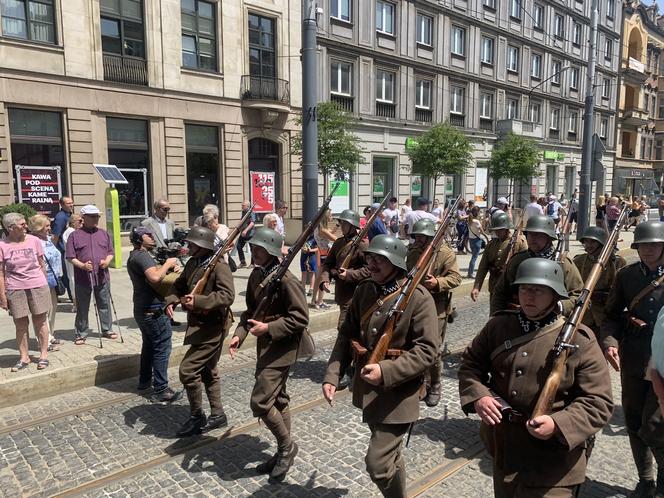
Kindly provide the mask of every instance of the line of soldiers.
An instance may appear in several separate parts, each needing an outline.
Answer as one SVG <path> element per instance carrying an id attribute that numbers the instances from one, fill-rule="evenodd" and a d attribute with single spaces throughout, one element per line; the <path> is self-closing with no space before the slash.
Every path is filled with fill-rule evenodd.
<path id="1" fill-rule="evenodd" d="M 649 382 L 644 378 L 655 317 L 664 303 L 663 287 L 653 285 L 664 272 L 664 223 L 648 222 L 638 226 L 633 246 L 639 252 L 640 262 L 626 266 L 619 256 L 612 259 L 592 297 L 592 307 L 578 333 L 551 414 L 529 417 L 546 378 L 549 353 L 594 261 L 606 240 L 606 234 L 591 229 L 582 239 L 587 252 L 573 261 L 565 255 L 553 262 L 557 234 L 551 220 L 543 215 L 530 217 L 516 251 L 506 264 L 511 225 L 505 213 L 495 214 L 490 226 L 495 235 L 484 254 L 479 269 L 490 274 L 491 318 L 466 350 L 459 373 L 460 399 L 465 412 L 477 412 L 482 420 L 481 434 L 494 460 L 494 488 L 496 496 L 575 496 L 582 484 L 594 434 L 607 424 L 613 408 L 606 358 L 621 371 L 624 410 L 640 481 L 634 496 L 664 496 L 664 430 L 661 413 Z M 373 365 L 367 362 L 406 275 L 436 231 L 433 223 L 422 219 L 413 228 L 414 243 L 408 246 L 392 235 L 377 235 L 369 244 L 351 245 L 359 229 L 359 214 L 347 209 L 339 217 L 343 236 L 335 242 L 324 265 L 320 288 L 329 289 L 331 279 L 336 280 L 335 299 L 341 310 L 337 338 L 329 360 L 322 387 L 325 399 L 331 403 L 352 363 L 353 404 L 361 410 L 371 432 L 366 460 L 367 472 L 385 497 L 405 497 L 406 471 L 401 449 L 403 438 L 419 417 L 420 399 L 434 407 L 441 398 L 441 357 L 447 324 L 454 316 L 450 292 L 462 282 L 455 256 L 448 246 L 441 246 L 398 322 L 385 359 Z M 286 382 L 309 317 L 303 287 L 288 273 L 271 302 L 264 322 L 251 318 L 281 255 L 282 237 L 269 229 L 258 229 L 249 243 L 256 266 L 248 281 L 245 310 L 229 346 L 232 358 L 249 333 L 257 337 L 256 383 L 251 395 L 251 408 L 277 439 L 277 453 L 256 469 L 282 481 L 299 451 L 292 437 Z M 178 435 L 185 436 L 227 425 L 221 402 L 217 365 L 223 341 L 232 323 L 230 308 L 234 295 L 232 277 L 223 260 L 203 295 L 190 295 L 198 275 L 212 254 L 213 233 L 199 226 L 187 236 L 194 253 L 173 288 L 167 312 L 178 302 L 189 311 L 186 343 L 192 345 L 179 370 L 191 407 L 191 416 Z M 213 412 L 207 421 L 201 407 L 204 386 Z M 476 300 L 482 281 L 476 281 L 471 296 Z M 348 269 L 339 265 L 352 250 Z M 654 474 L 652 458 L 657 459 L 659 475 Z M 649 284 L 653 289 L 638 297 Z"/>

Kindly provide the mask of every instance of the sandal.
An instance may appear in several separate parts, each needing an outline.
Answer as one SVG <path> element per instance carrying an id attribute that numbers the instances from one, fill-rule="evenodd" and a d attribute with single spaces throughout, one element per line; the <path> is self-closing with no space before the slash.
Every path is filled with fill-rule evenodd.
<path id="1" fill-rule="evenodd" d="M 28 362 L 23 362 L 19 360 L 11 369 L 11 372 L 17 372 L 22 370 L 28 367 L 30 363 Z"/>
<path id="2" fill-rule="evenodd" d="M 56 352 L 60 350 L 60 349 L 58 346 L 51 344 L 47 347 L 47 352 Z"/>
<path id="3" fill-rule="evenodd" d="M 75 345 L 84 345 L 86 341 L 86 338 L 76 338 L 74 342 Z"/>
<path id="4" fill-rule="evenodd" d="M 102 334 L 103 337 L 109 339 L 114 340 L 118 338 L 118 337 L 117 333 L 111 332 L 107 332 Z"/>
<path id="5" fill-rule="evenodd" d="M 37 368 L 38 370 L 42 370 L 48 367 L 49 365 L 49 360 L 47 359 L 39 359 L 38 363 L 37 364 Z"/>
<path id="6" fill-rule="evenodd" d="M 61 345 L 62 343 L 63 342 L 59 339 L 55 338 L 49 343 L 52 345 Z"/>

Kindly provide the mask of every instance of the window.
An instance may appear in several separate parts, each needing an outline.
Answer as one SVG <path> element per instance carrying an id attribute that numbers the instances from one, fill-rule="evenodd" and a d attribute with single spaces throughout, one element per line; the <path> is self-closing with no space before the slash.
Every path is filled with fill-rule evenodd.
<path id="1" fill-rule="evenodd" d="M 431 80 L 416 80 L 416 108 L 431 109 Z"/>
<path id="2" fill-rule="evenodd" d="M 529 106 L 529 113 L 528 117 L 530 122 L 535 123 L 540 123 L 541 113 L 541 104 L 537 102 L 532 102 Z"/>
<path id="3" fill-rule="evenodd" d="M 559 14 L 555 14 L 554 21 L 554 36 L 559 39 L 564 39 L 564 31 L 565 31 L 564 27 L 565 21 L 564 16 Z"/>
<path id="4" fill-rule="evenodd" d="M 350 0 L 330 0 L 331 17 L 345 21 L 350 22 L 351 19 L 350 14 Z"/>
<path id="5" fill-rule="evenodd" d="M 432 46 L 432 36 L 433 18 L 429 16 L 422 14 L 417 13 L 417 42 L 428 46 Z"/>
<path id="6" fill-rule="evenodd" d="M 576 90 L 578 89 L 579 81 L 579 69 L 573 66 L 570 70 L 570 88 Z"/>
<path id="7" fill-rule="evenodd" d="M 521 19 L 521 0 L 510 0 L 510 16 L 515 19 Z"/>
<path id="8" fill-rule="evenodd" d="M 493 119 L 493 94 L 489 93 L 484 93 L 484 91 L 481 95 L 480 118 L 485 119 Z"/>
<path id="9" fill-rule="evenodd" d="M 464 106 L 465 88 L 458 86 L 452 86 L 451 99 L 451 105 L 450 112 L 453 114 L 464 114 Z"/>
<path id="10" fill-rule="evenodd" d="M 551 76 L 551 80 L 552 84 L 557 85 L 561 84 L 560 83 L 560 74 L 562 70 L 562 65 L 560 61 L 558 61 L 554 60 L 553 62 L 552 60 Z"/>
<path id="11" fill-rule="evenodd" d="M 101 0 L 101 23 L 102 49 L 104 53 L 136 58 L 145 59 L 145 49 L 143 29 L 143 17 L 142 4 L 140 0 Z"/>
<path id="12" fill-rule="evenodd" d="M 544 26 L 544 8 L 542 5 L 535 3 L 533 6 L 533 28 L 537 30 L 543 30 Z"/>
<path id="13" fill-rule="evenodd" d="M 377 0 L 376 5 L 376 31 L 389 34 L 394 34 L 394 14 L 395 6 L 389 2 L 385 2 L 381 0 Z"/>
<path id="14" fill-rule="evenodd" d="M 215 4 L 199 0 L 181 0 L 182 36 L 182 63 L 184 67 L 217 71 Z"/>
<path id="15" fill-rule="evenodd" d="M 394 81 L 395 77 L 393 73 L 381 70 L 377 70 L 376 75 L 376 100 L 380 102 L 393 103 L 394 101 Z"/>
<path id="16" fill-rule="evenodd" d="M 607 18 L 612 19 L 615 17 L 615 0 L 608 0 L 607 3 Z"/>
<path id="17" fill-rule="evenodd" d="M 463 56 L 465 55 L 465 29 L 457 26 L 452 26 L 452 54 Z"/>
<path id="18" fill-rule="evenodd" d="M 572 112 L 570 113 L 569 122 L 568 133 L 572 134 L 576 134 L 577 132 L 578 118 L 578 112 Z"/>
<path id="19" fill-rule="evenodd" d="M 608 129 L 608 118 L 601 118 L 600 125 L 599 136 L 604 139 L 607 137 Z"/>
<path id="20" fill-rule="evenodd" d="M 606 38 L 605 43 L 605 58 L 607 61 L 611 61 L 613 53 L 613 40 L 608 38 Z"/>
<path id="21" fill-rule="evenodd" d="M 519 48 L 512 46 L 508 46 L 507 69 L 512 72 L 518 72 L 519 66 Z"/>
<path id="22" fill-rule="evenodd" d="M 534 78 L 540 79 L 542 75 L 542 54 L 533 54 L 532 57 L 531 76 Z"/>
<path id="23" fill-rule="evenodd" d="M 55 44 L 55 20 L 53 0 L 1 0 L 2 30 L 2 34 L 8 37 L 17 38 L 39 42 Z"/>
<path id="24" fill-rule="evenodd" d="M 519 119 L 519 102 L 518 98 L 508 97 L 507 100 L 507 119 Z"/>
<path id="25" fill-rule="evenodd" d="M 558 130 L 559 128 L 560 116 L 560 109 L 554 108 L 551 110 L 550 129 L 553 130 Z"/>
<path id="26" fill-rule="evenodd" d="M 188 210 L 190 223 L 193 223 L 194 219 L 202 210 L 205 204 L 210 203 L 221 205 L 220 198 L 220 185 L 219 174 L 220 170 L 219 155 L 219 132 L 217 127 L 185 124 L 186 162 L 188 190 Z"/>
<path id="27" fill-rule="evenodd" d="M 250 13 L 248 22 L 249 26 L 249 48 L 250 76 L 257 78 L 257 84 L 262 84 L 262 78 L 268 78 L 264 83 L 267 85 L 274 84 L 273 79 L 277 77 L 275 34 L 275 21 L 274 19 Z M 267 93 L 271 93 L 273 89 L 269 88 Z M 274 91 L 276 95 L 276 87 Z"/>
<path id="28" fill-rule="evenodd" d="M 394 192 L 395 176 L 395 158 L 389 157 L 378 157 L 374 156 L 372 163 L 372 185 L 373 183 L 372 192 L 373 202 L 381 202 L 389 190 Z"/>
<path id="29" fill-rule="evenodd" d="M 331 74 L 330 87 L 331 93 L 345 95 L 349 96 L 352 95 L 351 90 L 352 64 L 338 61 L 332 61 L 330 73 Z"/>
<path id="30" fill-rule="evenodd" d="M 494 59 L 494 39 L 487 37 L 481 37 L 481 63 L 493 65 Z"/>
<path id="31" fill-rule="evenodd" d="M 581 43 L 582 33 L 582 25 L 576 22 L 574 22 L 573 29 L 573 42 L 574 46 L 579 47 L 580 47 Z"/>
<path id="32" fill-rule="evenodd" d="M 496 0 L 483 0 L 483 6 L 488 9 L 493 10 L 497 9 L 496 8 Z"/>
<path id="33" fill-rule="evenodd" d="M 607 99 L 611 98 L 610 97 L 610 80 L 607 78 L 603 78 L 602 83 L 602 98 Z"/>

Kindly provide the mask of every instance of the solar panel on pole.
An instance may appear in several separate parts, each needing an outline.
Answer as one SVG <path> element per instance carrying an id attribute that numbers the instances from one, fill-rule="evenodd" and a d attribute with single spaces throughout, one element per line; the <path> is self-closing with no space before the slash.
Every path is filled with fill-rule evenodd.
<path id="1" fill-rule="evenodd" d="M 128 184 L 129 182 L 120 170 L 115 165 L 93 164 L 95 169 L 105 183 L 110 184 Z"/>

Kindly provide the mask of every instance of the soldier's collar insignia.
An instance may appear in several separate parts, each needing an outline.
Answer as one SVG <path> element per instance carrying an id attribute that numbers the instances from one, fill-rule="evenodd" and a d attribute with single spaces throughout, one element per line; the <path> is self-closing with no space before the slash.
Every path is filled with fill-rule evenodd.
<path id="1" fill-rule="evenodd" d="M 538 257 L 547 259 L 551 259 L 555 253 L 555 249 L 552 244 L 549 248 L 544 250 L 544 251 L 537 253 L 534 252 L 529 249 L 528 251 L 532 258 L 533 257 Z"/>
<path id="2" fill-rule="evenodd" d="M 380 289 L 381 295 L 385 296 L 394 292 L 398 290 L 399 288 L 399 284 L 394 280 L 392 281 L 387 283 L 380 286 Z"/>
<path id="3" fill-rule="evenodd" d="M 268 266 L 260 268 L 261 274 L 263 277 L 267 277 L 275 268 L 278 264 L 279 263 L 272 261 Z"/>
<path id="4" fill-rule="evenodd" d="M 528 319 L 522 310 L 520 310 L 518 314 L 518 318 L 521 326 L 524 333 L 534 332 L 553 323 L 557 319 L 558 315 L 555 310 L 551 312 L 540 320 L 532 320 Z"/>
<path id="5" fill-rule="evenodd" d="M 662 265 L 658 266 L 655 270 L 651 272 L 647 265 L 645 263 L 641 262 L 639 264 L 641 271 L 642 272 L 644 276 L 654 275 L 656 277 L 661 277 L 664 273 L 664 266 Z"/>

